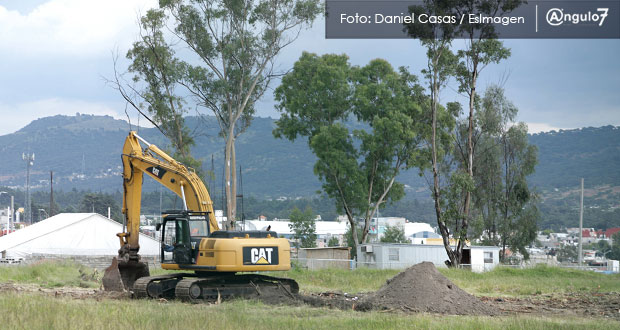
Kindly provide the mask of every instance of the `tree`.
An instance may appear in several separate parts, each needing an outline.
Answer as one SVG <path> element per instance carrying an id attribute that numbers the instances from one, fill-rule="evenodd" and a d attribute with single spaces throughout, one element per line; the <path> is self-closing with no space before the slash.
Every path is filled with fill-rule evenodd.
<path id="1" fill-rule="evenodd" d="M 578 254 L 577 249 L 575 246 L 571 245 L 565 245 L 558 249 L 556 256 L 559 263 L 560 262 L 575 263 L 578 259 Z"/>
<path id="2" fill-rule="evenodd" d="M 423 24 L 418 21 L 404 25 L 409 36 L 421 39 L 421 43 L 427 50 L 427 65 L 422 73 L 427 82 L 430 95 L 430 103 L 429 108 L 426 112 L 430 112 L 431 125 L 430 141 L 426 141 L 430 149 L 430 165 L 433 177 L 433 183 L 431 188 L 435 211 L 435 215 L 439 230 L 442 236 L 444 246 L 451 265 L 459 265 L 461 250 L 453 250 L 449 241 L 450 233 L 445 217 L 442 197 L 442 163 L 446 155 L 450 153 L 452 138 L 450 133 L 454 127 L 455 119 L 460 111 L 460 107 L 454 103 L 450 105 L 446 112 L 440 104 L 440 93 L 455 72 L 457 59 L 450 49 L 452 40 L 453 26 L 448 24 Z M 409 12 L 427 12 L 441 17 L 448 10 L 440 2 L 430 1 L 424 1 L 424 6 L 409 6 Z M 446 171 L 450 172 L 450 166 L 443 166 Z M 427 164 L 421 166 L 421 170 L 425 169 Z M 449 172 L 444 177 L 449 177 Z"/>
<path id="3" fill-rule="evenodd" d="M 340 243 L 337 237 L 336 236 L 333 236 L 329 239 L 328 243 L 328 247 L 336 247 L 340 246 Z"/>
<path id="4" fill-rule="evenodd" d="M 356 259 L 357 249 L 357 243 L 355 242 L 360 242 L 361 240 L 362 230 L 361 228 L 357 228 L 357 230 L 352 230 L 350 226 L 345 234 L 345 236 L 346 246 L 350 248 L 351 250 L 351 257 L 355 259 Z M 354 238 L 354 231 L 357 236 L 358 237 Z"/>
<path id="5" fill-rule="evenodd" d="M 255 110 L 255 104 L 264 93 L 274 75 L 274 60 L 282 49 L 294 41 L 303 27 L 310 25 L 320 11 L 319 0 L 241 0 L 237 1 L 221 0 L 161 0 L 158 9 L 151 9 L 141 19 L 141 38 L 126 55 L 132 62 L 129 71 L 134 73 L 133 82 L 143 84 L 144 88 L 124 86 L 117 77 L 116 86 L 127 101 L 142 114 L 149 112 L 155 125 L 161 119 L 161 125 L 157 125 L 184 157 L 188 153 L 192 141 L 191 134 L 183 124 L 183 116 L 189 109 L 196 110 L 200 115 L 205 109 L 214 113 L 219 125 L 219 134 L 226 139 L 225 154 L 225 182 L 227 217 L 226 229 L 233 227 L 236 216 L 237 183 L 235 141 L 249 126 Z M 147 105 L 134 101 L 132 96 L 136 96 Z"/>
<path id="6" fill-rule="evenodd" d="M 316 247 L 316 225 L 314 219 L 314 215 L 311 208 L 308 207 L 302 212 L 296 207 L 291 211 L 289 228 L 294 232 L 293 238 L 297 241 L 296 243 L 298 248 L 311 248 Z"/>
<path id="7" fill-rule="evenodd" d="M 474 211 L 483 219 L 483 243 L 502 246 L 500 257 L 503 261 L 507 246 L 513 251 L 521 253 L 527 260 L 529 256 L 526 247 L 536 239 L 538 213 L 536 194 L 528 188 L 527 177 L 534 173 L 537 162 L 537 148 L 528 142 L 527 125 L 523 123 L 513 124 L 518 110 L 504 95 L 504 90 L 497 86 L 490 86 L 485 93 L 476 117 L 475 143 L 478 147 L 474 163 L 475 187 L 473 194 Z"/>
<path id="8" fill-rule="evenodd" d="M 109 207 L 111 211 L 111 216 L 115 221 L 121 222 L 122 217 L 121 210 L 116 201 L 112 196 L 108 194 L 94 193 L 86 193 L 83 197 L 80 203 L 79 212 L 91 213 L 97 213 L 102 215 L 107 216 Z"/>
<path id="9" fill-rule="evenodd" d="M 537 223 L 539 216 L 537 205 L 537 196 L 529 190 L 526 177 L 534 172 L 537 161 L 537 147 L 528 144 L 527 127 L 523 122 L 509 128 L 507 132 L 502 135 L 502 142 L 503 156 L 502 160 L 503 170 L 503 193 L 499 199 L 499 205 L 502 213 L 500 230 L 502 251 L 500 257 L 505 255 L 506 246 L 510 246 L 515 251 L 519 251 L 527 260 L 529 256 L 525 247 L 531 243 L 536 237 Z"/>
<path id="10" fill-rule="evenodd" d="M 620 232 L 619 232 L 612 235 L 612 240 L 613 244 L 611 248 L 611 252 L 608 252 L 606 255 L 608 259 L 615 260 L 620 260 Z"/>
<path id="11" fill-rule="evenodd" d="M 387 226 L 384 233 L 383 237 L 381 237 L 380 242 L 385 243 L 409 243 L 409 241 L 405 236 L 404 229 L 400 226 Z"/>
<path id="12" fill-rule="evenodd" d="M 284 76 L 275 93 L 278 110 L 283 113 L 274 132 L 275 136 L 294 140 L 299 136 L 307 137 L 311 150 L 318 158 L 313 170 L 321 181 L 324 192 L 336 201 L 338 209 L 345 213 L 352 229 L 353 248 L 367 240 L 370 222 L 379 209 L 389 202 L 399 200 L 404 194 L 404 186 L 395 180 L 399 173 L 418 164 L 421 156 L 420 146 L 422 126 L 421 109 L 418 103 L 423 96 L 416 77 L 402 68 L 397 72 L 384 60 L 374 60 L 364 67 L 351 67 L 345 55 L 325 55 L 320 57 L 314 54 L 304 53 L 294 66 L 293 71 Z M 363 217 L 362 238 L 358 239 L 356 217 Z M 346 122 L 354 117 L 358 122 Z M 350 129 L 355 124 L 360 129 Z"/>
<path id="13" fill-rule="evenodd" d="M 416 22 L 405 25 L 405 29 L 410 36 L 420 38 L 427 51 L 428 64 L 423 73 L 428 82 L 431 102 L 429 109 L 431 119 L 430 158 L 431 167 L 433 174 L 432 196 L 435 203 L 436 218 L 451 265 L 459 265 L 462 255 L 462 250 L 468 238 L 469 228 L 472 218 L 470 214 L 471 195 L 474 185 L 474 110 L 477 106 L 476 83 L 481 70 L 490 63 L 496 63 L 509 55 L 509 50 L 505 48 L 495 38 L 495 33 L 491 24 L 461 24 L 457 26 L 449 24 L 423 24 Z M 452 134 L 456 143 L 454 153 L 446 155 L 445 160 L 451 161 L 460 160 L 460 164 L 453 166 L 446 163 L 443 167 L 448 171 L 444 175 L 445 188 L 442 190 L 442 177 L 440 173 L 440 164 L 444 158 L 442 152 L 451 150 L 440 146 L 442 137 L 438 135 L 437 119 L 439 108 L 439 92 L 452 76 L 456 77 L 459 84 L 459 92 L 464 93 L 469 97 L 469 115 L 466 123 L 460 123 Z M 420 6 L 411 6 L 409 12 L 427 12 L 438 16 L 451 15 L 460 16 L 475 12 L 496 16 L 513 10 L 523 1 L 503 0 L 447 0 L 437 1 L 427 0 Z M 457 52 L 461 62 L 457 65 L 450 48 L 451 40 L 455 37 L 469 38 L 466 49 Z M 459 105 L 449 104 L 449 113 L 456 119 L 461 110 Z M 453 249 L 449 244 L 450 228 L 454 229 L 452 233 L 457 243 Z"/>

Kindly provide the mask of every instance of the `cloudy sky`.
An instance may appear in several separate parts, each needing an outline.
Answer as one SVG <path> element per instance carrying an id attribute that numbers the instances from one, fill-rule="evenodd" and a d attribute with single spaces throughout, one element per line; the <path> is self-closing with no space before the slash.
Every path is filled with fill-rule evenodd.
<path id="1" fill-rule="evenodd" d="M 0 135 L 14 132 L 37 118 L 59 114 L 72 115 L 77 112 L 112 116 L 126 120 L 124 103 L 116 91 L 106 85 L 104 77 L 113 77 L 113 54 L 118 53 L 122 59 L 137 35 L 136 22 L 139 14 L 156 5 L 157 1 L 145 0 L 119 0 L 97 1 L 69 0 L 0 0 Z M 480 91 L 485 85 L 503 82 L 509 98 L 521 109 L 517 120 L 527 122 L 532 132 L 589 126 L 620 125 L 620 63 L 617 58 L 620 51 L 620 40 L 506 40 L 505 44 L 512 49 L 512 57 L 498 65 L 488 67 L 482 72 Z M 419 73 L 425 63 L 424 49 L 414 40 L 325 40 L 323 20 L 317 20 L 313 27 L 302 34 L 298 40 L 281 54 L 277 65 L 284 70 L 289 68 L 304 50 L 319 53 L 347 53 L 353 64 L 363 65 L 373 58 L 385 58 L 395 66 L 408 66 L 412 72 Z M 277 112 L 273 108 L 272 95 L 268 94 L 260 104 L 258 115 L 277 117 Z M 458 100 L 465 102 L 464 97 L 457 95 L 454 84 L 445 91 L 443 101 Z M 119 65 L 123 70 L 127 64 L 121 61 Z M 135 124 L 137 114 L 130 113 Z"/>

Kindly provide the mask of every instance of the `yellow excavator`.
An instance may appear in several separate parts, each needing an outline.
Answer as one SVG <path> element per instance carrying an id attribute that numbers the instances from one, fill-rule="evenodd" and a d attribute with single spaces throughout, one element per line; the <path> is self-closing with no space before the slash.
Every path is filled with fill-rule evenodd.
<path id="1" fill-rule="evenodd" d="M 274 231 L 226 231 L 220 229 L 214 213 L 212 201 L 205 186 L 194 170 L 178 162 L 157 147 L 131 131 L 125 141 L 122 157 L 123 169 L 123 213 L 125 217 L 122 233 L 117 234 L 120 240 L 119 254 L 105 271 L 103 279 L 104 289 L 109 291 L 130 290 L 136 298 L 174 298 L 194 302 L 204 300 L 225 299 L 231 297 L 256 297 L 266 290 L 276 290 L 290 296 L 297 295 L 299 288 L 295 280 L 255 274 L 259 271 L 285 271 L 290 269 L 290 245 L 287 239 L 281 238 Z M 192 273 L 171 272 L 164 275 L 150 276 L 148 265 L 140 260 L 139 249 L 141 197 L 144 173 L 175 193 L 182 199 L 183 209 L 163 212 L 162 222 L 156 226 L 160 239 L 160 261 L 162 269 L 192 271 Z"/>

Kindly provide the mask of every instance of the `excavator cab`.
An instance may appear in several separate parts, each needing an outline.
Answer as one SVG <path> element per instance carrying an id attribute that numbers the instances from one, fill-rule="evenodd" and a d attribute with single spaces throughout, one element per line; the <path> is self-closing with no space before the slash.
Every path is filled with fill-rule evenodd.
<path id="1" fill-rule="evenodd" d="M 208 212 L 170 211 L 165 211 L 161 226 L 161 264 L 195 264 L 199 246 L 202 239 L 209 236 L 210 232 Z"/>

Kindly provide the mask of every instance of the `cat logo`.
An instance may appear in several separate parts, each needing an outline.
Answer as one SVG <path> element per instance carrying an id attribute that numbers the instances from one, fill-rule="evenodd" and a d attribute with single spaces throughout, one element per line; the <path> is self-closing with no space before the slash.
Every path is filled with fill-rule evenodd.
<path id="1" fill-rule="evenodd" d="M 243 265 L 278 265 L 278 251 L 277 247 L 243 247 Z"/>
<path id="2" fill-rule="evenodd" d="M 158 166 L 147 167 L 146 171 L 150 173 L 154 176 L 160 179 L 162 179 L 164 175 L 167 171 L 164 169 Z"/>

